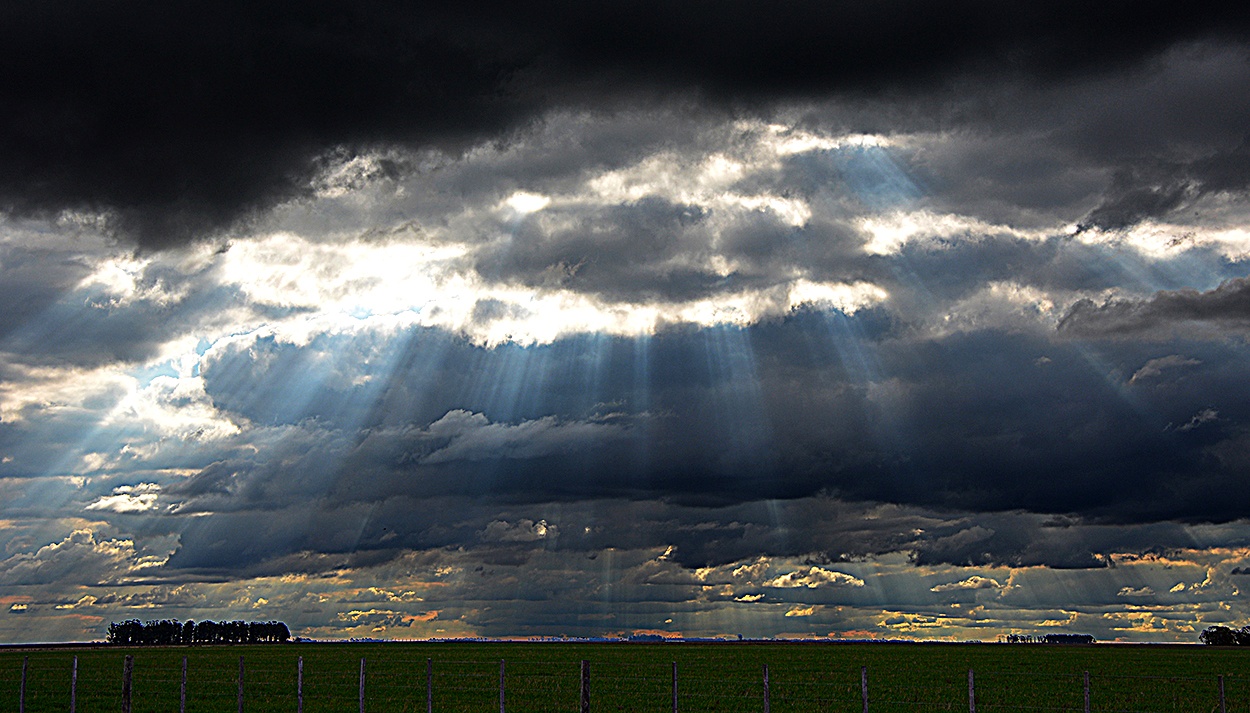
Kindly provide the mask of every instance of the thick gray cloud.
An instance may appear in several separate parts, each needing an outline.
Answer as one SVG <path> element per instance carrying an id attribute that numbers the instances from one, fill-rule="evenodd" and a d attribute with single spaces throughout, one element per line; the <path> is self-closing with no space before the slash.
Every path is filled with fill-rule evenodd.
<path id="1" fill-rule="evenodd" d="M 1248 27 L 1245 13 L 1209 5 L 1059 3 L 1040 9 L 1007 8 L 995 3 L 965 2 L 940 8 L 901 2 L 866 9 L 803 3 L 777 7 L 744 2 L 719 7 L 494 3 L 465 9 L 379 2 L 301 6 L 267 3 L 108 6 L 65 2 L 6 10 L 1 41 L 10 70 L 1 89 L 12 112 L 0 133 L 5 158 L 0 183 L 5 208 L 23 214 L 54 214 L 63 209 L 105 211 L 115 225 L 147 246 L 169 245 L 219 229 L 275 202 L 306 194 L 324 156 L 390 145 L 459 149 L 482 138 L 502 135 L 554 107 L 602 108 L 681 95 L 700 96 L 725 106 L 753 107 L 779 99 L 839 94 L 854 98 L 1010 79 L 1039 84 L 1133 68 L 1182 43 L 1243 41 Z M 402 162 L 386 164 L 383 175 L 404 171 Z"/>
<path id="2" fill-rule="evenodd" d="M 1192 289 L 1159 292 L 1146 299 L 1112 299 L 1100 304 L 1086 298 L 1074 303 L 1059 325 L 1061 331 L 1079 336 L 1110 337 L 1138 335 L 1162 336 L 1194 330 L 1242 330 L 1250 318 L 1250 286 L 1245 279 L 1234 279 L 1223 283 L 1213 290 L 1202 292 Z"/>
<path id="3" fill-rule="evenodd" d="M 943 6 L 576 5 L 445 8 L 386 4 L 102 6 L 73 3 L 1 10 L 0 43 L 13 68 L 0 82 L 10 114 L 0 128 L 0 394 L 0 605 L 0 639 L 97 636 L 102 622 L 157 607 L 163 617 L 284 618 L 318 636 L 598 633 L 633 629 L 752 634 L 853 632 L 993 638 L 1000 631 L 1088 630 L 1105 637 L 1192 641 L 1195 625 L 1250 617 L 1234 575 L 1247 569 L 1247 254 L 1247 13 L 1142 3 L 1036 9 L 975 2 Z"/>

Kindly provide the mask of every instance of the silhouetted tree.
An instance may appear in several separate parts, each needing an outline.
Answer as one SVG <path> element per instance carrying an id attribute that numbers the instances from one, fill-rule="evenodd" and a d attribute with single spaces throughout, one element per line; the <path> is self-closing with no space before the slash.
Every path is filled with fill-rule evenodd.
<path id="1" fill-rule="evenodd" d="M 140 638 L 143 626 L 138 620 L 128 620 L 120 622 L 115 622 L 111 623 L 106 635 L 106 640 L 109 644 L 128 645 L 132 645 L 141 643 Z"/>
<path id="2" fill-rule="evenodd" d="M 191 621 L 182 624 L 176 620 L 166 620 L 142 622 L 134 620 L 110 623 L 105 640 L 110 644 L 125 645 L 152 645 L 284 642 L 290 640 L 290 631 L 284 623 L 276 621 L 262 622 L 246 622 L 237 620 L 226 622 L 203 621 L 198 623 Z"/>
<path id="3" fill-rule="evenodd" d="M 1093 644 L 1096 638 L 1088 634 L 1047 634 L 1042 637 L 1042 643 L 1049 644 Z"/>
<path id="4" fill-rule="evenodd" d="M 1217 625 L 1209 627 L 1201 632 L 1199 639 L 1203 644 L 1224 646 L 1243 645 L 1250 645 L 1250 626 L 1237 629 Z"/>

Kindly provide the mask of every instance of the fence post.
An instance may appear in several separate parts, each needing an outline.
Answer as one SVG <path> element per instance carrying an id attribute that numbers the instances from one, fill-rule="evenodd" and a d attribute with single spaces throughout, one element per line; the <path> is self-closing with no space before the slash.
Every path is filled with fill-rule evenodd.
<path id="1" fill-rule="evenodd" d="M 500 713 L 505 713 L 505 660 L 501 659 L 500 663 L 499 680 L 499 709 Z"/>
<path id="2" fill-rule="evenodd" d="M 1086 669 L 1084 672 L 1084 713 L 1090 713 L 1090 682 L 1089 673 Z"/>
<path id="3" fill-rule="evenodd" d="M 244 656 L 239 656 L 239 667 L 237 685 L 237 707 L 238 713 L 243 713 L 244 709 Z"/>
<path id="4" fill-rule="evenodd" d="M 862 707 L 863 713 L 868 713 L 869 709 L 868 675 L 866 666 L 861 666 L 861 681 Z"/>
<path id="5" fill-rule="evenodd" d="M 303 669 L 303 660 L 301 655 L 297 659 L 297 713 L 303 713 L 303 693 L 302 689 Z"/>
<path id="6" fill-rule="evenodd" d="M 185 655 L 182 659 L 181 684 L 180 691 L 180 713 L 185 713 L 186 707 L 187 668 L 188 664 L 188 659 Z"/>
<path id="7" fill-rule="evenodd" d="M 122 713 L 131 713 L 133 659 L 133 655 L 126 655 L 124 659 L 123 670 L 122 695 Z"/>
<path id="8" fill-rule="evenodd" d="M 588 660 L 581 660 L 581 702 L 580 709 L 581 713 L 590 713 L 590 670 Z"/>
<path id="9" fill-rule="evenodd" d="M 976 713 L 974 673 L 973 669 L 969 669 L 968 674 L 968 689 L 969 709 L 969 713 Z"/>
<path id="10" fill-rule="evenodd" d="M 432 658 L 427 658 L 427 665 L 426 674 L 427 684 L 427 713 L 433 713 L 433 699 L 432 676 Z"/>
<path id="11" fill-rule="evenodd" d="M 359 713 L 364 713 L 365 709 L 365 684 L 366 662 L 365 656 L 360 659 L 359 688 Z"/>
<path id="12" fill-rule="evenodd" d="M 25 713 L 25 698 L 28 664 L 28 657 L 24 656 L 23 660 L 19 693 L 19 713 Z"/>
<path id="13" fill-rule="evenodd" d="M 1226 704 L 1225 691 L 1224 676 L 1219 674 L 1218 679 L 1219 696 L 1220 708 L 1220 713 L 1227 713 Z"/>
<path id="14" fill-rule="evenodd" d="M 72 665 L 70 706 L 70 713 L 76 713 L 76 692 L 78 673 L 78 657 L 74 655 Z"/>
<path id="15" fill-rule="evenodd" d="M 768 665 L 765 663 L 763 666 L 763 690 L 764 696 L 763 700 L 764 706 L 764 713 L 770 713 L 770 698 L 769 675 Z"/>
<path id="16" fill-rule="evenodd" d="M 678 713 L 678 671 L 677 662 L 673 660 L 672 665 L 672 713 Z"/>

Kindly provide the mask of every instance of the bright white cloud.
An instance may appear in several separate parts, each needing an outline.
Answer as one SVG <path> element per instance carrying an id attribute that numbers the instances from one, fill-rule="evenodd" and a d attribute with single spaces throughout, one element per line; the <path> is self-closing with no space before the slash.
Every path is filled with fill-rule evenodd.
<path id="1" fill-rule="evenodd" d="M 548 206 L 552 202 L 549 197 L 537 194 L 522 191 L 518 191 L 503 202 L 505 206 L 518 215 L 527 215 L 539 211 Z"/>
<path id="2" fill-rule="evenodd" d="M 160 485 L 153 483 L 142 483 L 132 486 L 121 486 L 114 488 L 112 495 L 103 496 L 85 507 L 86 510 L 98 510 L 122 513 L 136 513 L 154 510 L 157 506 L 159 494 L 161 490 Z"/>
<path id="3" fill-rule="evenodd" d="M 978 575 L 973 575 L 963 580 L 936 585 L 930 588 L 930 591 L 939 593 L 943 592 L 973 590 L 988 589 L 1001 589 L 1003 585 L 994 579 Z"/>
<path id="4" fill-rule="evenodd" d="M 152 378 L 145 386 L 137 379 L 128 384 L 127 393 L 104 419 L 105 426 L 132 427 L 141 424 L 160 436 L 184 439 L 218 440 L 240 433 L 239 425 L 220 411 L 206 393 L 202 377 L 189 375 L 171 376 L 161 375 Z"/>
<path id="5" fill-rule="evenodd" d="M 815 589 L 831 586 L 863 587 L 865 584 L 863 580 L 848 574 L 815 566 L 806 571 L 800 570 L 781 575 L 764 583 L 764 586 L 776 588 L 801 588 Z"/>
<path id="6" fill-rule="evenodd" d="M 939 214 L 926 210 L 912 211 L 898 211 L 882 215 L 873 215 L 859 219 L 859 228 L 869 237 L 863 247 L 864 252 L 873 255 L 889 255 L 898 253 L 907 244 L 918 244 L 929 249 L 941 249 L 955 242 L 985 240 L 996 235 L 1002 235 L 1033 240 L 1040 240 L 1053 235 L 1053 231 L 1037 230 L 1025 230 L 1005 224 L 992 224 L 979 219 L 956 214 Z"/>
<path id="7" fill-rule="evenodd" d="M 1140 223 L 1127 230 L 1115 230 L 1087 229 L 1076 234 L 1077 239 L 1086 244 L 1107 246 L 1118 249 L 1127 249 L 1153 259 L 1168 259 L 1189 250 L 1203 248 L 1212 250 L 1230 261 L 1242 261 L 1250 257 L 1250 231 L 1243 227 L 1209 227 L 1179 224 L 1148 220 Z"/>
<path id="8" fill-rule="evenodd" d="M 751 581 L 761 579 L 767 572 L 770 565 L 767 558 L 759 558 L 753 563 L 739 566 L 733 569 L 732 576 L 736 578 L 742 578 Z"/>
<path id="9" fill-rule="evenodd" d="M 71 583 L 94 584 L 116 577 L 130 570 L 140 563 L 133 540 L 123 539 L 97 540 L 93 531 L 87 528 L 74 531 L 63 540 L 46 545 L 31 553 L 18 553 L 0 562 L 0 582 L 11 584 L 26 584 Z"/>

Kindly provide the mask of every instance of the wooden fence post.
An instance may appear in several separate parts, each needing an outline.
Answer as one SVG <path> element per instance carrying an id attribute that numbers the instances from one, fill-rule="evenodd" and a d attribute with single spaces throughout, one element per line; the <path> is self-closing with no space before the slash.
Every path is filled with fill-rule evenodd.
<path id="1" fill-rule="evenodd" d="M 673 661 L 672 664 L 672 713 L 678 713 L 678 671 L 677 662 Z"/>
<path id="2" fill-rule="evenodd" d="M 1090 713 L 1090 680 L 1088 671 L 1084 671 L 1084 713 Z"/>
<path id="3" fill-rule="evenodd" d="M 188 664 L 188 659 L 185 655 L 182 659 L 181 681 L 180 694 L 180 713 L 185 713 L 186 707 L 187 670 Z"/>
<path id="4" fill-rule="evenodd" d="M 362 657 L 360 661 L 359 682 L 359 713 L 364 713 L 365 709 L 365 685 L 366 663 L 365 657 Z"/>
<path id="5" fill-rule="evenodd" d="M 302 689 L 303 671 L 303 660 L 301 655 L 297 659 L 297 713 L 303 713 L 303 693 Z"/>
<path id="6" fill-rule="evenodd" d="M 432 675 L 432 658 L 427 658 L 427 667 L 426 671 L 427 687 L 427 713 L 433 713 L 433 698 Z"/>
<path id="7" fill-rule="evenodd" d="M 1218 679 L 1219 696 L 1220 708 L 1220 713 L 1227 713 L 1226 704 L 1225 691 L 1224 676 L 1219 674 Z"/>
<path id="8" fill-rule="evenodd" d="M 76 692 L 78 673 L 78 657 L 74 655 L 72 666 L 70 700 L 70 713 L 76 713 Z"/>
<path id="9" fill-rule="evenodd" d="M 25 713 L 25 699 L 28 664 L 28 657 L 24 656 L 23 661 L 21 675 L 21 679 L 19 691 L 19 713 Z"/>
<path id="10" fill-rule="evenodd" d="M 581 702 L 580 709 L 581 713 L 590 713 L 590 670 L 588 660 L 581 660 Z"/>
<path id="11" fill-rule="evenodd" d="M 969 669 L 968 674 L 968 689 L 969 709 L 969 713 L 976 713 L 974 673 L 973 669 Z"/>
<path id="12" fill-rule="evenodd" d="M 499 713 L 504 713 L 504 667 L 505 659 L 499 659 Z"/>
<path id="13" fill-rule="evenodd" d="M 868 675 L 866 666 L 861 666 L 861 681 L 862 707 L 863 713 L 868 713 L 869 709 Z"/>
<path id="14" fill-rule="evenodd" d="M 244 656 L 239 656 L 239 667 L 237 683 L 237 707 L 238 713 L 243 713 L 244 709 Z"/>
<path id="15" fill-rule="evenodd" d="M 131 713 L 133 659 L 133 655 L 126 655 L 124 659 L 123 670 L 122 695 L 122 704 L 121 702 L 122 713 Z"/>
<path id="16" fill-rule="evenodd" d="M 764 664 L 764 713 L 770 713 L 773 708 L 769 699 L 769 664 Z"/>

